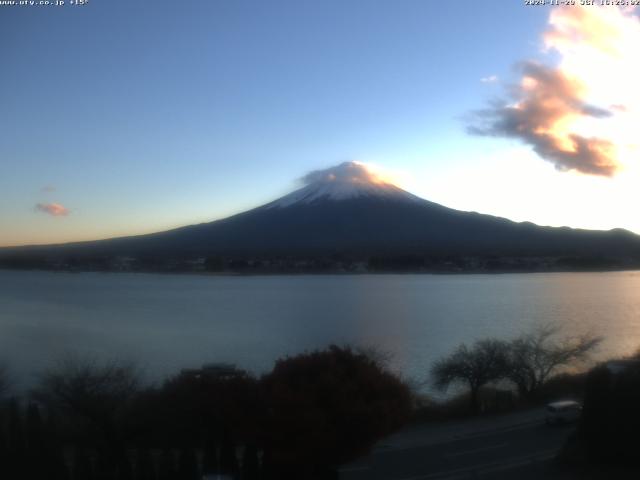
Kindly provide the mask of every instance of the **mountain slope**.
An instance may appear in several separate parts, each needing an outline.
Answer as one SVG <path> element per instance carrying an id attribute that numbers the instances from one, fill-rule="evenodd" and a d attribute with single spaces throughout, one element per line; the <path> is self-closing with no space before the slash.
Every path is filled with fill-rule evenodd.
<path id="1" fill-rule="evenodd" d="M 249 211 L 213 222 L 185 227 L 154 234 L 99 241 L 4 250 L 5 254 L 20 252 L 47 255 L 79 255 L 193 257 L 214 255 L 260 257 L 284 255 L 303 256 L 345 253 L 359 256 L 420 254 L 427 255 L 566 256 L 610 256 L 622 258 L 640 258 L 640 237 L 624 230 L 598 231 L 543 227 L 528 223 L 516 223 L 502 218 L 450 209 L 415 196 L 377 177 L 360 164 L 348 162 L 333 168 L 312 173 L 303 178 L 306 186 L 273 202 Z"/>

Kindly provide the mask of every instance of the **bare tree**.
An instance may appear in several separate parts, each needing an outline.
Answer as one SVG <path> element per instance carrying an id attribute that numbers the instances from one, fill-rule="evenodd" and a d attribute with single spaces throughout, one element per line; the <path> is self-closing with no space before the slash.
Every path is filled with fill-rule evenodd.
<path id="1" fill-rule="evenodd" d="M 54 407 L 85 418 L 92 421 L 99 422 L 106 418 L 111 417 L 129 401 L 138 390 L 140 386 L 140 376 L 137 369 L 133 364 L 120 362 L 100 362 L 94 359 L 69 356 L 61 360 L 57 366 L 45 372 L 41 377 L 39 387 L 34 390 L 34 395 L 37 399 Z"/>
<path id="2" fill-rule="evenodd" d="M 100 362 L 94 359 L 75 357 L 64 358 L 56 367 L 44 373 L 37 388 L 33 392 L 33 397 L 60 415 L 68 422 L 72 422 L 82 428 L 89 437 L 104 453 L 109 468 L 123 468 L 127 463 L 124 442 L 124 419 L 128 407 L 141 386 L 140 376 L 136 367 L 129 363 L 115 362 Z"/>
<path id="3" fill-rule="evenodd" d="M 476 341 L 470 348 L 464 344 L 460 345 L 452 354 L 436 362 L 431 370 L 431 375 L 434 385 L 441 390 L 446 390 L 452 382 L 466 384 L 470 390 L 470 409 L 476 414 L 479 410 L 479 402 L 478 395 L 481 387 L 491 382 L 505 377 L 506 372 L 508 347 L 506 343 L 498 340 L 488 339 Z"/>
<path id="4" fill-rule="evenodd" d="M 531 398 L 552 374 L 564 367 L 585 361 L 591 353 L 601 342 L 602 338 L 587 334 L 576 337 L 558 338 L 559 328 L 547 325 L 539 328 L 532 333 L 517 338 L 510 342 L 509 347 L 508 370 L 506 377 L 515 384 L 520 395 L 525 398 Z"/>

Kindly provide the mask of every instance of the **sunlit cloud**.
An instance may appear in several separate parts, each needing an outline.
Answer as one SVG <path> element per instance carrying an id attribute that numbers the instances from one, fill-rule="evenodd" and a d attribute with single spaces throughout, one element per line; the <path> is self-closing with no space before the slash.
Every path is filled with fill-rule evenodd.
<path id="1" fill-rule="evenodd" d="M 557 170 L 604 176 L 612 176 L 633 162 L 637 148 L 634 126 L 640 118 L 640 97 L 637 86 L 640 79 L 640 58 L 637 54 L 637 46 L 640 42 L 640 23 L 633 9 L 591 7 L 559 8 L 551 10 L 548 29 L 543 35 L 545 60 L 554 54 L 560 60 L 555 64 L 528 61 L 520 63 L 517 68 L 520 78 L 518 83 L 509 87 L 507 99 L 493 102 L 488 108 L 473 113 L 469 128 L 470 133 L 518 139 L 531 147 L 538 156 L 554 164 Z"/>
<path id="2" fill-rule="evenodd" d="M 38 203 L 35 207 L 36 211 L 58 217 L 61 216 L 67 216 L 71 212 L 67 208 L 60 204 L 56 203 Z"/>
<path id="3" fill-rule="evenodd" d="M 370 183 L 383 184 L 394 183 L 391 178 L 380 169 L 369 164 L 353 161 L 347 161 L 335 167 L 310 172 L 301 179 L 303 184 L 308 185 L 314 183 Z"/>

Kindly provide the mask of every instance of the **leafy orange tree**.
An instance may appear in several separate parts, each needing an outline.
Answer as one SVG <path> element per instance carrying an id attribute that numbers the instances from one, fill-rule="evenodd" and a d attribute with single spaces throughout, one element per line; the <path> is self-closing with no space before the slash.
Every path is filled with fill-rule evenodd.
<path id="1" fill-rule="evenodd" d="M 410 390 L 398 377 L 386 369 L 382 363 L 369 354 L 331 345 L 328 349 L 286 358 L 277 361 L 273 371 L 261 379 L 268 412 L 265 429 L 265 468 L 279 478 L 320 479 L 341 464 L 351 460 L 368 451 L 376 441 L 398 429 L 407 420 L 412 408 L 412 398 Z"/>

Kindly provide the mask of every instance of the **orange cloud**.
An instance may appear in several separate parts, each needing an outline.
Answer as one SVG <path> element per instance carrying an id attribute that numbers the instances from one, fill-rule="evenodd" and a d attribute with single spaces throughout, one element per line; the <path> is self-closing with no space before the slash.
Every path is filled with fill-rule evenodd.
<path id="1" fill-rule="evenodd" d="M 523 76 L 520 85 L 512 87 L 512 104 L 495 105 L 491 108 L 476 112 L 475 116 L 469 131 L 473 134 L 509 137 L 518 139 L 530 145 L 539 156 L 553 163 L 560 170 L 575 170 L 588 174 L 611 176 L 616 171 L 615 146 L 611 141 L 595 136 L 587 137 L 572 131 L 572 123 L 581 117 L 604 118 L 611 115 L 610 111 L 589 105 L 581 97 L 583 87 L 577 79 L 570 79 L 560 70 L 552 69 L 533 63 L 527 63 L 520 66 Z"/>
<path id="2" fill-rule="evenodd" d="M 571 170 L 593 175 L 613 176 L 630 160 L 638 157 L 632 153 L 638 146 L 633 126 L 640 118 L 640 98 L 637 85 L 640 80 L 640 61 L 636 51 L 640 40 L 640 22 L 633 9 L 591 7 L 557 8 L 551 10 L 548 29 L 542 37 L 546 53 L 552 52 L 559 61 L 554 66 L 528 61 L 517 67 L 521 76 L 519 82 L 509 88 L 507 98 L 473 114 L 469 128 L 470 133 L 518 139 L 531 147 L 540 157 L 552 163 L 561 171 Z"/>
<path id="3" fill-rule="evenodd" d="M 38 203 L 35 207 L 36 211 L 48 214 L 56 217 L 61 216 L 65 216 L 69 215 L 70 211 L 62 205 L 57 203 L 47 203 L 49 204 Z"/>

